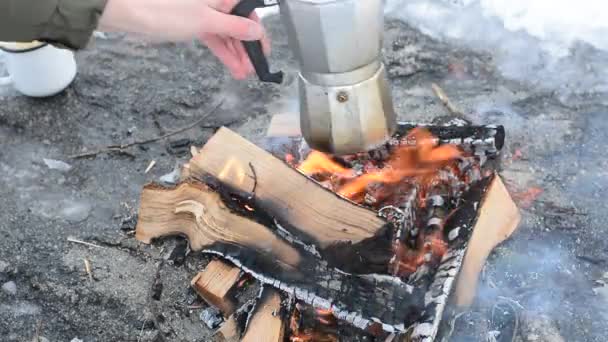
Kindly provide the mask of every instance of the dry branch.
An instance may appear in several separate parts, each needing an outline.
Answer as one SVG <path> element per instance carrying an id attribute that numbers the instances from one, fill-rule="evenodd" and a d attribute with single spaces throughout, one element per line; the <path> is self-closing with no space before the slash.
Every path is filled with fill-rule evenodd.
<path id="1" fill-rule="evenodd" d="M 202 115 L 199 119 L 188 125 L 159 136 L 135 141 L 128 143 L 116 144 L 94 149 L 93 151 L 76 154 L 69 156 L 70 159 L 76 159 L 96 156 L 99 154 L 113 152 L 124 152 L 124 150 L 130 147 L 140 145 L 144 145 L 161 140 L 162 140 L 180 133 L 184 132 L 193 128 L 200 124 L 210 116 L 223 104 L 224 100 L 221 100 L 208 112 Z"/>

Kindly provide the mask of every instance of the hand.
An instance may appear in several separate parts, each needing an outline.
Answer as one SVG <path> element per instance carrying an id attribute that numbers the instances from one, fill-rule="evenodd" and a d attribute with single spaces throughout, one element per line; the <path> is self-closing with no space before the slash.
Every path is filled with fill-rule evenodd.
<path id="1" fill-rule="evenodd" d="M 167 41 L 185 41 L 193 39 L 198 39 L 206 45 L 213 53 L 229 70 L 235 79 L 245 79 L 255 71 L 243 47 L 241 41 L 261 40 L 265 54 L 269 53 L 270 45 L 259 19 L 254 12 L 248 19 L 228 14 L 240 0 L 108 0 L 106 7 L 100 21 L 100 29 L 108 31 L 114 30 L 146 35 L 156 40 Z"/>

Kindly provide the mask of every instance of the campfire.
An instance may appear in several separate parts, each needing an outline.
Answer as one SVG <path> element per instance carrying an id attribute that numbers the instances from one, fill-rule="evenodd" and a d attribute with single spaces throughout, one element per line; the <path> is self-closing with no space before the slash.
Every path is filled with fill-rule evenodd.
<path id="1" fill-rule="evenodd" d="M 149 183 L 143 188 L 136 232 L 137 239 L 146 243 L 165 236 L 182 235 L 188 239 L 191 250 L 215 256 L 209 265 L 192 280 L 192 286 L 217 312 L 215 325 L 225 340 L 260 341 L 354 341 L 376 338 L 387 340 L 432 341 L 437 335 L 449 299 L 457 305 L 469 305 L 473 299 L 477 277 L 489 252 L 513 231 L 519 222 L 519 214 L 499 177 L 500 153 L 506 136 L 501 126 L 437 126 L 400 124 L 397 133 L 386 145 L 370 152 L 338 157 L 311 150 L 297 134 L 266 151 L 223 127 L 199 150 L 193 147 L 191 160 L 184 165 L 180 182 L 175 187 Z M 244 274 L 261 286 L 258 295 L 239 307 L 234 300 L 234 292 L 243 288 Z"/>

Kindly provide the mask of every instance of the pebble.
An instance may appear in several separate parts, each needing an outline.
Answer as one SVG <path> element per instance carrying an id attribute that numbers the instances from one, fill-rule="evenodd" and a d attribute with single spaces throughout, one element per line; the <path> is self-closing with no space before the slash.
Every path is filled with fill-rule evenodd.
<path id="1" fill-rule="evenodd" d="M 75 223 L 80 222 L 86 219 L 89 215 L 93 207 L 87 202 L 82 202 L 70 201 L 65 204 L 64 208 L 62 208 L 61 213 L 62 216 L 69 221 Z"/>
<path id="2" fill-rule="evenodd" d="M 43 160 L 46 165 L 49 169 L 56 170 L 63 172 L 67 172 L 71 170 L 72 166 L 60 160 L 58 160 L 43 158 Z"/>
<path id="3" fill-rule="evenodd" d="M 7 282 L 2 285 L 2 289 L 6 294 L 14 296 L 17 292 L 17 287 L 15 283 L 16 282 L 10 281 L 8 282 Z"/>
<path id="4" fill-rule="evenodd" d="M 10 265 L 7 262 L 0 260 L 0 273 L 4 273 L 8 271 Z"/>
<path id="5" fill-rule="evenodd" d="M 78 338 L 74 338 L 69 342 L 82 342 L 84 341 Z"/>

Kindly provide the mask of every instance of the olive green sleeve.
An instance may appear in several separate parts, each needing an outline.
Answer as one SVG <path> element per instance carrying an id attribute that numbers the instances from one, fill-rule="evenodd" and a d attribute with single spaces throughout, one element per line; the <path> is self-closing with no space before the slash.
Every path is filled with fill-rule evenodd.
<path id="1" fill-rule="evenodd" d="M 37 40 L 54 44 L 72 49 L 82 49 L 87 45 L 93 32 L 96 28 L 108 0 L 0 0 L 0 41 L 9 41 L 26 42 Z"/>

